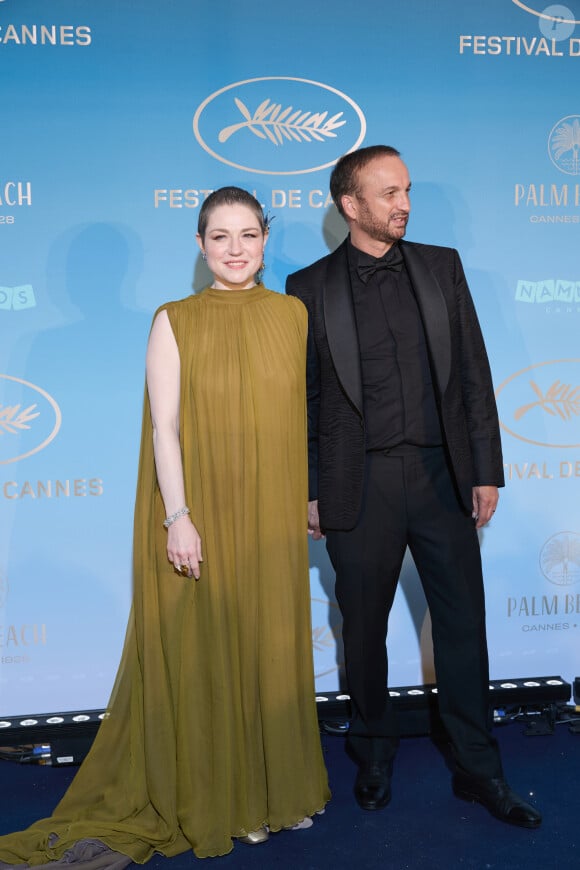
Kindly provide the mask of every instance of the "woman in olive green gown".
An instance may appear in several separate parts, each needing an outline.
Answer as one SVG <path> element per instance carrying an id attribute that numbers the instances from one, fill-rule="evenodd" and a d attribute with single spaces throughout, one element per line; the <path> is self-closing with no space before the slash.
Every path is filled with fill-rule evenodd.
<path id="1" fill-rule="evenodd" d="M 135 515 L 134 548 L 134 596 L 123 654 L 107 714 L 91 750 L 54 814 L 24 831 L 0 838 L 0 860 L 11 864 L 77 861 L 88 867 L 122 866 L 132 860 L 142 864 L 156 852 L 171 856 L 191 849 L 199 858 L 229 853 L 234 838 L 261 843 L 271 832 L 293 827 L 322 810 L 330 796 L 322 756 L 315 708 L 308 581 L 305 386 L 306 311 L 298 300 L 268 290 L 254 279 L 261 265 L 268 231 L 258 201 L 239 188 L 223 188 L 208 197 L 200 211 L 198 242 L 214 276 L 213 285 L 199 294 L 162 306 L 154 318 L 147 354 L 147 380 Z"/>

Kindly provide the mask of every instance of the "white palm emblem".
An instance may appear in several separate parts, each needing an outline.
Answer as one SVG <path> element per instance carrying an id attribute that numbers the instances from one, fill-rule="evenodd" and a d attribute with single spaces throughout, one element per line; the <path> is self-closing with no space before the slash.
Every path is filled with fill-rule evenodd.
<path id="1" fill-rule="evenodd" d="M 580 121 L 577 117 L 571 122 L 567 122 L 563 123 L 557 128 L 552 137 L 551 146 L 555 158 L 559 163 L 562 157 L 570 151 L 572 156 L 562 161 L 562 165 L 569 173 L 575 175 L 580 174 Z"/>
<path id="2" fill-rule="evenodd" d="M 294 110 L 292 105 L 282 110 L 282 104 L 277 104 L 266 99 L 256 108 L 253 114 L 239 98 L 235 98 L 235 103 L 244 119 L 243 121 L 223 128 L 217 137 L 221 143 L 225 142 L 235 133 L 244 128 L 248 128 L 256 137 L 264 140 L 268 139 L 276 146 L 284 144 L 284 140 L 302 142 L 323 141 L 327 138 L 336 138 L 335 130 L 344 125 L 346 121 L 340 119 L 344 112 L 337 113 L 328 119 L 328 112 L 316 113 L 308 111 Z"/>
<path id="3" fill-rule="evenodd" d="M 563 585 L 573 584 L 578 578 L 578 570 L 580 566 L 580 540 L 578 536 L 560 535 L 547 543 L 542 559 L 543 567 L 548 577 L 551 575 Z"/>

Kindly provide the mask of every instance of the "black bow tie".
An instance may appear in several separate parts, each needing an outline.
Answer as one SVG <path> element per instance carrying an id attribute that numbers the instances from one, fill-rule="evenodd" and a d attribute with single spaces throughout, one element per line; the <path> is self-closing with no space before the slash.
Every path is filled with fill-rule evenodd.
<path id="1" fill-rule="evenodd" d="M 371 263 L 357 265 L 357 271 L 362 282 L 366 284 L 371 276 L 380 270 L 402 271 L 403 259 L 400 254 L 388 259 L 380 258 Z"/>

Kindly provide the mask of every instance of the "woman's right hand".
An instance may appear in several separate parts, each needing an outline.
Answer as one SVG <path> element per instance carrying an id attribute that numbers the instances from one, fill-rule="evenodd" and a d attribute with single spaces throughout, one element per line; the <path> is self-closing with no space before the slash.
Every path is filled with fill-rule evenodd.
<path id="1" fill-rule="evenodd" d="M 201 538 L 196 528 L 188 516 L 183 516 L 173 522 L 168 528 L 167 551 L 169 561 L 173 563 L 176 571 L 182 576 L 194 577 L 197 581 L 200 577 L 200 564 L 203 560 Z M 186 567 L 187 571 L 182 567 Z"/>

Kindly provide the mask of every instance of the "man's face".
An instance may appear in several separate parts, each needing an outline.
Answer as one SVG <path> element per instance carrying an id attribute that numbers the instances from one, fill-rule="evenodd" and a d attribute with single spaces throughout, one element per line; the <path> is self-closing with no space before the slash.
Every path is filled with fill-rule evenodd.
<path id="1" fill-rule="evenodd" d="M 382 156 L 374 159 L 360 170 L 358 177 L 358 193 L 343 198 L 343 207 L 349 220 L 353 242 L 359 246 L 365 242 L 373 247 L 378 243 L 389 247 L 395 242 L 404 237 L 410 212 L 410 201 L 409 194 L 411 185 L 407 168 L 400 158 L 393 156 Z"/>

